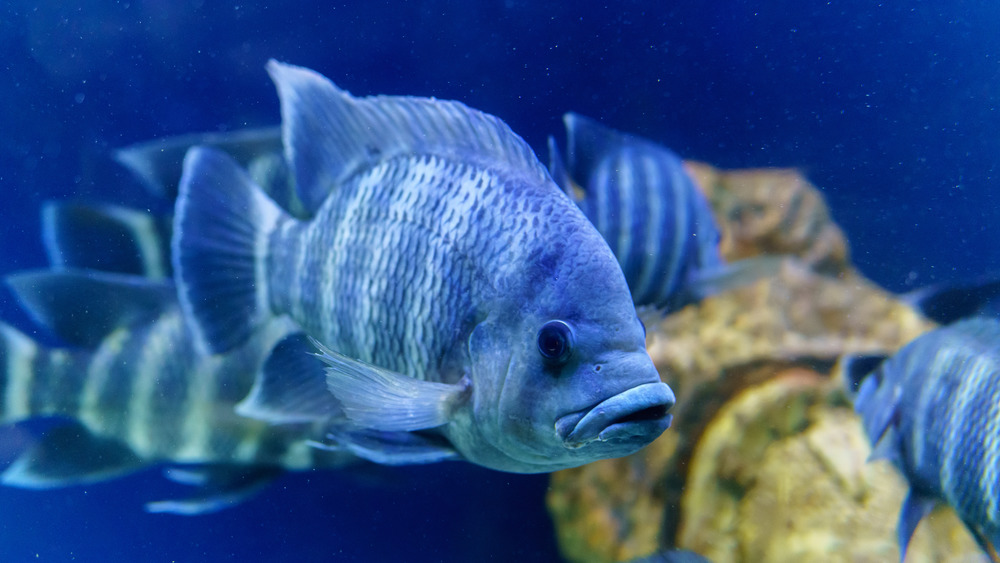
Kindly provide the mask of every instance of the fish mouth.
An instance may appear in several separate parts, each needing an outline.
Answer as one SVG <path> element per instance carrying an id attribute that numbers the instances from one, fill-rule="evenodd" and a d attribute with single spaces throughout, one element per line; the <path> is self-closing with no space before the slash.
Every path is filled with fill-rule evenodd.
<path id="1" fill-rule="evenodd" d="M 668 386 L 660 382 L 639 385 L 613 396 L 591 407 L 560 417 L 555 424 L 557 434 L 568 446 L 576 448 L 594 441 L 619 443 L 630 442 L 650 442 L 668 428 L 672 420 L 672 415 L 668 413 L 675 401 L 674 395 Z"/>

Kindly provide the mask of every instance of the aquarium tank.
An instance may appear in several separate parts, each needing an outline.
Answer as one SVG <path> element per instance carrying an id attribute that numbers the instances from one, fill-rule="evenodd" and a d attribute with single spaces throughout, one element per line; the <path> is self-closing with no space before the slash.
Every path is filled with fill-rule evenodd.
<path id="1" fill-rule="evenodd" d="M 0 9 L 0 186 L 0 508 L 0 561 L 686 562 L 877 561 L 1000 561 L 1000 445 L 999 196 L 994 188 L 1000 169 L 1000 7 L 990 2 L 528 2 L 517 0 L 239 3 L 139 0 L 109 3 L 8 0 Z"/>

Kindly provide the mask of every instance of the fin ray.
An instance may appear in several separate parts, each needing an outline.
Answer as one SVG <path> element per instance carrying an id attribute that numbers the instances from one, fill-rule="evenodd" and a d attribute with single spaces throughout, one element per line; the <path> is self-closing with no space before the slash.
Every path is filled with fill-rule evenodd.
<path id="1" fill-rule="evenodd" d="M 181 305 L 199 338 L 213 352 L 224 352 L 246 340 L 254 330 L 270 318 L 265 270 L 268 236 L 282 215 L 280 208 L 261 191 L 233 158 L 216 149 L 195 146 L 186 156 L 177 204 L 172 245 L 172 254 Z"/>
<path id="2" fill-rule="evenodd" d="M 468 392 L 468 383 L 448 384 L 422 381 L 349 358 L 331 350 L 316 341 L 311 341 L 321 351 L 317 356 L 327 364 L 327 386 L 340 403 L 348 419 L 360 427 L 386 431 L 411 431 L 438 427 L 447 423 L 454 407 Z"/>
<path id="3" fill-rule="evenodd" d="M 394 96 L 353 97 L 316 72 L 271 60 L 266 67 L 277 88 L 281 105 L 284 146 L 287 160 L 292 166 L 299 197 L 309 212 L 315 212 L 335 187 L 347 178 L 372 163 L 404 154 L 431 153 L 444 157 L 457 156 L 466 162 L 480 160 L 479 164 L 496 167 L 502 165 L 509 174 L 526 174 L 535 179 L 548 180 L 548 174 L 528 145 L 498 118 L 470 108 L 458 102 L 425 98 Z"/>

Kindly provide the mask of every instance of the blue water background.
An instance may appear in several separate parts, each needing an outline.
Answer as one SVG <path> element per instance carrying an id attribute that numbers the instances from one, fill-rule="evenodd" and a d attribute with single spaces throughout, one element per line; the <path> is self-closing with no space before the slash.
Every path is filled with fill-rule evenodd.
<path id="1" fill-rule="evenodd" d="M 218 131 L 278 123 L 277 99 L 262 66 L 269 57 L 317 69 L 355 94 L 411 94 L 456 99 L 501 117 L 543 155 L 546 135 L 561 133 L 561 113 L 572 110 L 662 142 L 684 156 L 727 168 L 776 166 L 800 168 L 820 188 L 851 241 L 854 261 L 865 274 L 892 292 L 980 274 L 1000 266 L 998 197 L 994 188 L 1000 160 L 1000 5 L 994 2 L 632 2 L 446 1 L 250 4 L 154 0 L 115 3 L 7 0 L 0 9 L 0 188 L 0 274 L 45 265 L 38 234 L 38 206 L 46 199 L 104 200 L 163 209 L 107 157 L 110 150 L 139 140 L 194 131 Z M 0 488 L 0 561 L 108 561 L 336 560 L 351 561 L 555 561 L 555 546 L 543 504 L 546 477 L 505 475 L 455 463 L 364 476 L 317 473 L 288 476 L 247 505 L 212 516 L 193 518 L 144 515 L 141 502 L 185 491 L 165 484 L 154 470 L 116 482 L 47 493 Z M 23 328 L 30 326 L 6 292 L 0 295 L 0 316 Z M 17 435 L 0 433 L 0 460 L 10 457 Z"/>

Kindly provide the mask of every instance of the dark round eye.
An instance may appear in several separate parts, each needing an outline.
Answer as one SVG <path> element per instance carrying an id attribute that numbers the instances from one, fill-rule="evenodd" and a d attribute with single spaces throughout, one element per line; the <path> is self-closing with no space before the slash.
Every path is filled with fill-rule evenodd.
<path id="1" fill-rule="evenodd" d="M 554 364 L 563 364 L 568 360 L 571 355 L 573 346 L 573 336 L 571 328 L 564 322 L 556 320 L 547 322 L 539 331 L 538 336 L 538 345 L 539 351 L 544 359 L 548 362 Z"/>

